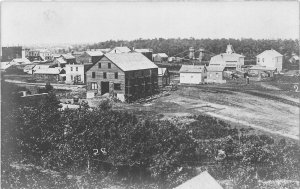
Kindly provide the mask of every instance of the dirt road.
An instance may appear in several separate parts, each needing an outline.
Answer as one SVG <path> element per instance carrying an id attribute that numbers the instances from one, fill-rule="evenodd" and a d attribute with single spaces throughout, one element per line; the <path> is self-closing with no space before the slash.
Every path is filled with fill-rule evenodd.
<path id="1" fill-rule="evenodd" d="M 193 113 L 203 113 L 225 120 L 246 126 L 248 126 L 279 135 L 299 140 L 299 109 L 298 105 L 293 105 L 279 101 L 275 99 L 270 99 L 240 92 L 224 91 L 225 93 L 206 90 L 207 91 L 188 87 L 160 100 L 163 102 L 170 103 L 170 102 L 178 104 L 187 111 L 193 111 Z"/>

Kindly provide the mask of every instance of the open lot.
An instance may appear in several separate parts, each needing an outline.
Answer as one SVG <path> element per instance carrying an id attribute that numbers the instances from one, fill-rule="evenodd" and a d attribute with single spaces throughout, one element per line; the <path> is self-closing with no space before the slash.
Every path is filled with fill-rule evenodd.
<path id="1" fill-rule="evenodd" d="M 171 119 L 175 117 L 179 117 L 185 121 L 189 121 L 187 117 L 191 115 L 206 114 L 230 122 L 234 125 L 239 127 L 251 127 L 273 135 L 278 135 L 298 140 L 299 138 L 299 108 L 300 106 L 299 99 L 295 98 L 287 94 L 291 91 L 284 91 L 274 88 L 269 87 L 269 83 L 256 83 L 252 85 L 244 85 L 240 84 L 234 85 L 230 84 L 224 85 L 183 86 L 180 86 L 178 90 L 171 92 L 171 95 L 159 98 L 149 103 L 143 104 L 134 104 L 122 105 L 122 107 L 132 111 L 137 111 L 144 116 L 148 116 L 159 119 Z M 295 91 L 293 95 L 298 96 Z"/>

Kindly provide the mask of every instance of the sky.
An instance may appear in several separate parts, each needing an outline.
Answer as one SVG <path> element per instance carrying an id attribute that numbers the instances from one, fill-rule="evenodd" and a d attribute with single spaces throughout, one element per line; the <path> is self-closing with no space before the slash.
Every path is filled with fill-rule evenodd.
<path id="1" fill-rule="evenodd" d="M 297 1 L 291 2 L 277 2 L 267 1 L 259 2 L 255 1 L 247 2 L 236 1 L 232 2 L 201 2 L 189 1 L 155 2 L 148 1 L 144 2 L 2 2 L 1 13 L 1 46 L 43 44 L 72 43 L 94 43 L 109 40 L 131 40 L 141 38 L 147 39 L 158 38 L 225 38 L 284 39 L 295 39 L 299 38 L 299 5 Z"/>

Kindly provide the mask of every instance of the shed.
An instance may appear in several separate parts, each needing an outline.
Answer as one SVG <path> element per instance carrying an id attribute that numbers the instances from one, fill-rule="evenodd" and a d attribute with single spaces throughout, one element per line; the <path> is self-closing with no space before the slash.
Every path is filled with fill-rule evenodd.
<path id="1" fill-rule="evenodd" d="M 57 68 L 49 68 L 47 69 L 40 69 L 36 70 L 33 74 L 34 78 L 38 80 L 42 80 L 46 82 L 55 82 L 60 81 L 60 74 L 65 74 L 65 71 L 63 69 Z"/>
<path id="2" fill-rule="evenodd" d="M 153 56 L 153 60 L 154 62 L 158 62 L 162 63 L 163 62 L 167 62 L 168 60 L 168 55 L 165 53 L 158 53 Z"/>
<path id="3" fill-rule="evenodd" d="M 203 83 L 205 78 L 206 78 L 207 70 L 205 65 L 182 65 L 181 69 L 179 70 L 180 76 L 180 83 L 183 84 L 198 84 Z"/>
<path id="4" fill-rule="evenodd" d="M 224 80 L 224 76 L 223 72 L 225 68 L 224 66 L 208 66 L 207 69 L 207 77 L 206 82 L 209 83 L 226 83 L 226 80 Z"/>
<path id="5" fill-rule="evenodd" d="M 260 54 L 256 56 L 257 58 L 257 65 L 261 66 L 272 67 L 277 68 L 277 70 L 279 73 L 282 69 L 283 59 L 283 55 L 280 54 L 280 53 L 273 49 L 269 50 L 266 50 Z"/>

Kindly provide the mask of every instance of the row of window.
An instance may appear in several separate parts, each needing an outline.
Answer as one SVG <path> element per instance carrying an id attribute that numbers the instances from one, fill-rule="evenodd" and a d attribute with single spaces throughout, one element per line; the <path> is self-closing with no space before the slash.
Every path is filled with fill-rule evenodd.
<path id="1" fill-rule="evenodd" d="M 105 72 L 103 72 L 103 79 L 106 79 L 107 77 L 107 73 Z M 115 79 L 118 79 L 118 72 L 116 72 L 114 73 Z M 94 72 L 92 72 L 92 78 L 96 78 L 96 73 Z"/>
<path id="2" fill-rule="evenodd" d="M 114 90 L 121 90 L 121 84 L 119 83 L 114 83 Z M 92 90 L 97 90 L 98 88 L 98 86 L 96 82 L 92 82 L 91 85 Z"/>
<path id="3" fill-rule="evenodd" d="M 74 67 L 76 68 L 76 71 L 78 71 L 78 67 Z M 71 67 L 71 71 L 73 71 L 73 67 Z"/>
<path id="4" fill-rule="evenodd" d="M 111 63 L 108 63 L 108 69 L 111 69 Z M 98 68 L 101 68 L 102 67 L 101 63 L 98 63 Z"/>

